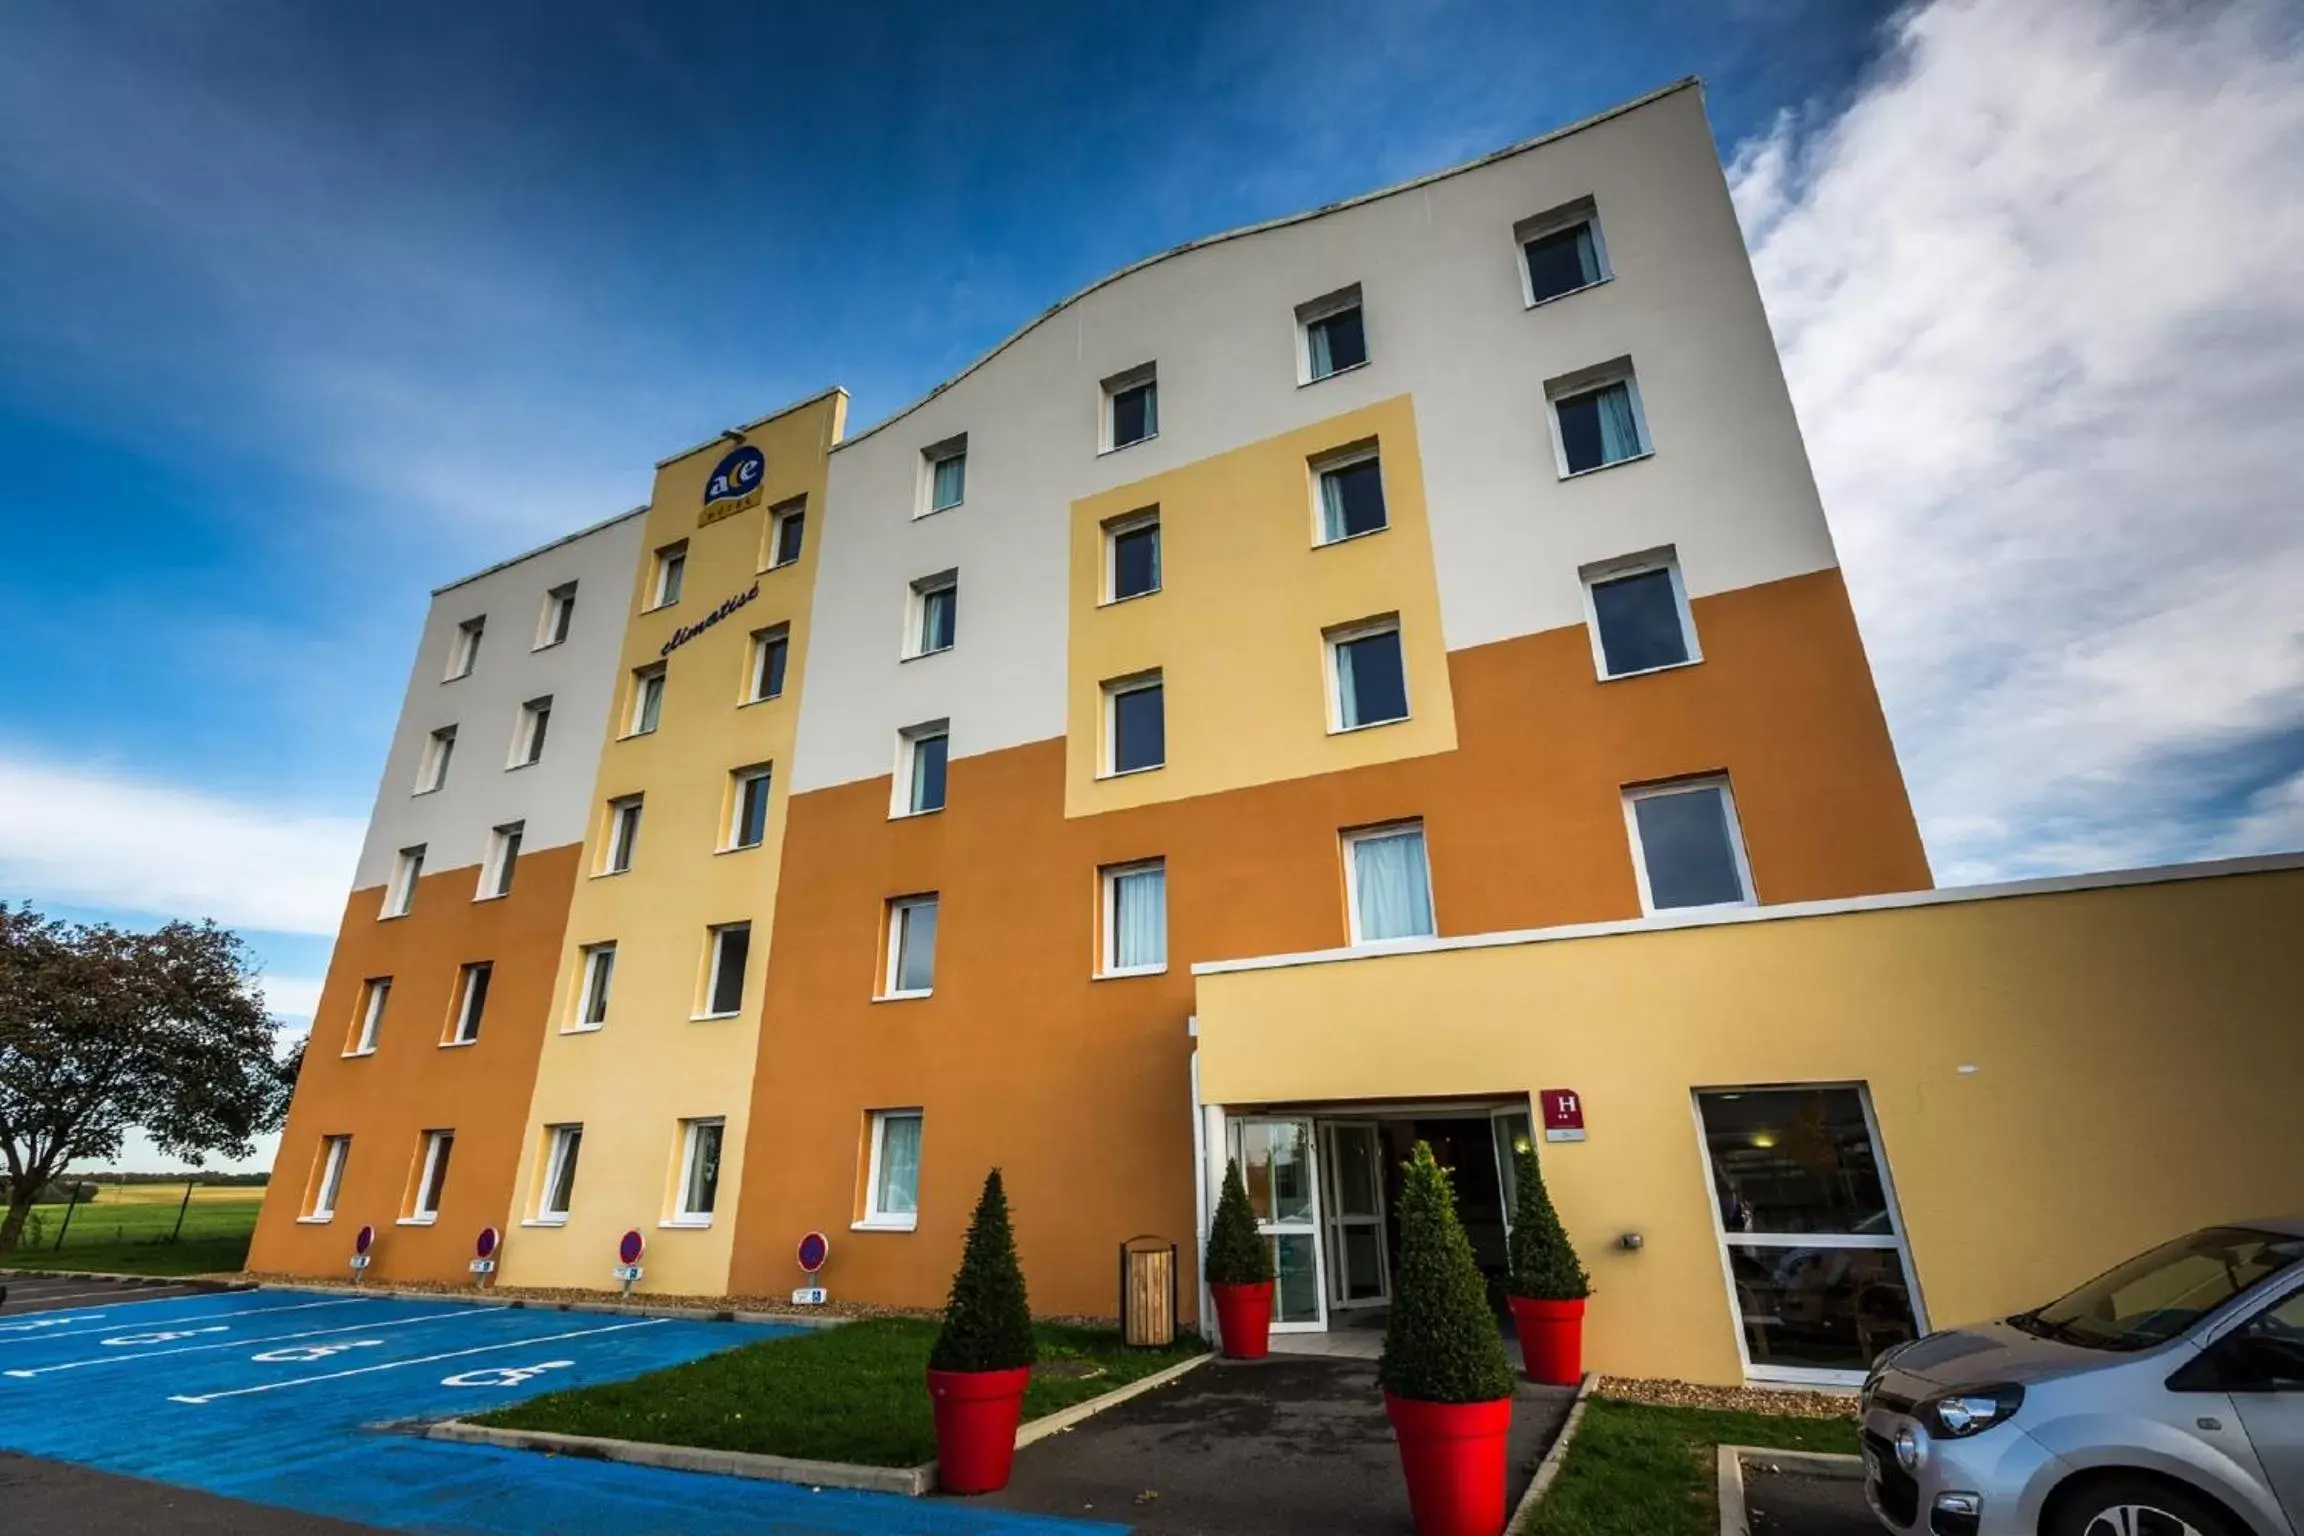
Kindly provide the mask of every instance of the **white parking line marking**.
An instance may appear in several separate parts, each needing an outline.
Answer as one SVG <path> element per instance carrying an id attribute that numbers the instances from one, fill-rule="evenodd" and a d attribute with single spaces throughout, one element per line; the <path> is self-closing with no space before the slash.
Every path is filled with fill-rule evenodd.
<path id="1" fill-rule="evenodd" d="M 61 1302 L 78 1301 L 90 1298 L 112 1297 L 118 1294 L 114 1287 L 97 1287 L 44 1292 L 17 1296 L 18 1301 L 38 1303 L 44 1307 Z"/>
<path id="2" fill-rule="evenodd" d="M 74 1315 L 61 1315 L 0 1324 L 0 1334 L 27 1333 L 82 1322 L 92 1322 L 104 1318 L 105 1313 Z"/>
<path id="3" fill-rule="evenodd" d="M 207 1322 L 223 1318 L 266 1315 L 319 1308 L 358 1304 L 370 1304 L 379 1298 L 347 1298 L 342 1300 L 302 1303 L 284 1307 L 251 1308 L 234 1311 L 198 1314 L 189 1317 L 152 1321 L 163 1325 L 178 1322 Z M 12 1338 L 0 1338 L 0 1346 L 16 1343 L 43 1342 L 58 1338 L 79 1336 L 73 1333 L 44 1333 Z M 106 1311 L 77 1314 L 69 1319 L 74 1322 L 94 1322 L 110 1316 Z M 81 1329 L 78 1334 L 105 1331 L 110 1329 Z"/>
<path id="4" fill-rule="evenodd" d="M 511 1348 L 516 1348 L 660 1325 L 673 1319 L 655 1318 L 534 1338 L 521 1339 L 393 1362 L 200 1395 L 171 1395 L 170 1401 L 194 1405 L 204 1405 L 218 1400 L 323 1382 Z"/>
<path id="5" fill-rule="evenodd" d="M 501 1308 L 465 1308 L 372 1325 L 360 1324 L 249 1339 L 240 1339 L 176 1348 L 95 1357 L 36 1368 L 0 1371 L 0 1375 L 25 1379 L 89 1366 L 176 1356 L 191 1353 L 257 1346 L 355 1332 L 372 1332 L 482 1313 L 498 1313 Z"/>

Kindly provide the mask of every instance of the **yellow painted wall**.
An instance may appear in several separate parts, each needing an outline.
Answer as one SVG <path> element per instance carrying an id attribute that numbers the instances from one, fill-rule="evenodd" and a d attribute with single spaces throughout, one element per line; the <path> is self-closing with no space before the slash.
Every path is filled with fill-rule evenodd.
<path id="1" fill-rule="evenodd" d="M 1692 1088 L 1828 1082 L 1868 1083 L 1930 1326 L 1946 1326 L 2036 1305 L 2148 1245 L 2213 1221 L 2304 1210 L 2304 942 L 2304 868 L 2123 887 L 1312 964 L 1199 977 L 1197 1003 L 1203 1098 L 1228 1106 L 1576 1088 L 1584 1098 L 1589 1140 L 1541 1148 L 1547 1182 L 1593 1277 L 1586 1360 L 1601 1372 L 1734 1382 L 1741 1370 L 1691 1099 Z M 1615 1246 L 1627 1230 L 1646 1236 L 1638 1253 Z"/>
<path id="2" fill-rule="evenodd" d="M 607 1286 L 619 1233 L 637 1227 L 648 1240 L 643 1291 L 711 1295 L 725 1291 L 739 1197 L 763 984 L 769 951 L 829 449 L 842 433 L 846 396 L 836 391 L 797 406 L 746 433 L 767 459 L 761 504 L 702 526 L 704 481 L 733 445 L 724 439 L 659 467 L 622 661 L 618 697 L 601 761 L 590 831 L 567 925 L 554 1002 L 527 1120 L 515 1215 L 500 1274 L 507 1285 Z M 719 1116 L 727 1120 L 713 1224 L 670 1229 L 682 1153 L 681 1120 Z M 744 1004 L 735 1018 L 697 1020 L 711 924 L 752 922 Z M 570 1216 L 564 1227 L 532 1225 L 545 1154 L 543 1127 L 571 1122 L 585 1127 Z M 659 728 L 630 737 L 632 670 L 654 662 L 676 629 L 693 624 L 758 582 L 759 596 L 669 654 Z M 775 766 L 766 836 L 760 847 L 726 852 L 731 770 L 764 762 Z M 754 632 L 781 621 L 791 625 L 784 691 L 776 700 L 742 705 Z M 605 1027 L 574 1033 L 583 946 L 612 940 L 619 946 Z M 608 801 L 635 793 L 645 796 L 637 850 L 629 873 L 600 875 Z M 798 561 L 766 570 L 768 512 L 798 496 L 808 497 L 806 538 Z M 656 576 L 653 552 L 682 538 L 689 542 L 680 602 L 644 612 Z"/>
<path id="3" fill-rule="evenodd" d="M 1401 396 L 1077 502 L 1072 507 L 1066 815 L 1088 815 L 1452 750 L 1456 736 L 1412 404 Z M 1329 731 L 1324 633 L 1340 625 L 1395 612 L 1400 619 L 1410 719 L 1338 734 Z M 1313 458 L 1371 439 L 1379 442 L 1389 526 L 1384 531 L 1318 547 Z M 1157 770 L 1100 778 L 1102 682 L 1158 668 L 1164 674 L 1167 762 Z M 1105 605 L 1103 526 L 1114 519 L 1154 506 L 1160 511 L 1162 588 L 1156 593 Z"/>

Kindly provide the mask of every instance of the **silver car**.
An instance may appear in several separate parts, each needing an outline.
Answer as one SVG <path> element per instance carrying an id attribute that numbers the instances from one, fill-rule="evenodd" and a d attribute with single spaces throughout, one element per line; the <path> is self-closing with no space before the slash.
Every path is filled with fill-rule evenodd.
<path id="1" fill-rule="evenodd" d="M 1860 1407 L 1868 1497 L 1877 1516 L 1891 1531 L 1939 1536 L 2304 1536 L 2304 1216 L 2205 1229 L 2141 1255 L 2048 1305 L 1996 1322 L 1929 1334 L 1883 1353 L 1864 1385 Z"/>

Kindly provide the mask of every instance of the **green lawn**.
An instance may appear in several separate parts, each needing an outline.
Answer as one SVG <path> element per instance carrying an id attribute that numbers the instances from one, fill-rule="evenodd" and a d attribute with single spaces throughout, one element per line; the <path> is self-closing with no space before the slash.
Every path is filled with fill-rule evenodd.
<path id="1" fill-rule="evenodd" d="M 1713 1536 L 1719 1527 L 1714 1497 L 1717 1445 L 1735 1444 L 1847 1454 L 1858 1451 L 1858 1429 L 1854 1420 L 1801 1418 L 1636 1404 L 1596 1397 L 1590 1400 L 1560 1475 L 1535 1515 L 1515 1536 Z"/>
<path id="2" fill-rule="evenodd" d="M 66 1224 L 66 1205 L 35 1206 L 36 1226 L 29 1226 L 15 1251 L 0 1259 L 4 1267 L 172 1275 L 239 1270 L 243 1266 L 264 1191 L 254 1187 L 218 1187 L 197 1189 L 183 1219 L 181 1239 L 171 1242 L 183 1193 L 182 1185 L 104 1185 L 94 1201 L 80 1203 Z"/>
<path id="3" fill-rule="evenodd" d="M 910 1466 L 935 1456 L 933 1421 L 924 1373 L 937 1325 L 907 1318 L 855 1322 L 745 1347 L 620 1383 L 552 1394 L 483 1416 L 477 1422 L 497 1426 L 883 1466 Z M 1029 1421 L 1192 1357 L 1206 1346 L 1187 1334 L 1169 1351 L 1127 1349 L 1115 1330 L 1037 1324 L 1039 1358 L 1023 1410 Z"/>

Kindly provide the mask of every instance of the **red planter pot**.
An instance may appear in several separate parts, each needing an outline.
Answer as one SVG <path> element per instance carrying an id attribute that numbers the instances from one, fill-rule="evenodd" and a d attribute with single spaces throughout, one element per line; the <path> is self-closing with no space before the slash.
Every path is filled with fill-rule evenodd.
<path id="1" fill-rule="evenodd" d="M 1210 1287 L 1216 1307 L 1222 1351 L 1227 1358 L 1250 1360 L 1267 1357 L 1274 1292 L 1274 1281 L 1245 1285 L 1212 1283 Z"/>
<path id="2" fill-rule="evenodd" d="M 1582 1379 L 1581 1334 L 1586 1300 L 1544 1300 L 1515 1296 L 1508 1297 L 1527 1375 L 1536 1382 L 1552 1385 L 1574 1385 Z"/>
<path id="3" fill-rule="evenodd" d="M 1014 1369 L 978 1372 L 951 1372 L 929 1369 L 927 1379 L 933 1406 L 938 1452 L 938 1482 L 944 1492 L 970 1494 L 998 1491 L 1009 1481 L 1023 1399 L 1030 1377 L 1029 1366 Z"/>
<path id="4" fill-rule="evenodd" d="M 1499 1536 L 1506 1517 L 1507 1442 L 1511 1418 L 1511 1398 L 1467 1404 L 1444 1404 L 1399 1397 L 1387 1391 L 1384 1399 L 1399 1445 L 1417 1536 Z"/>

